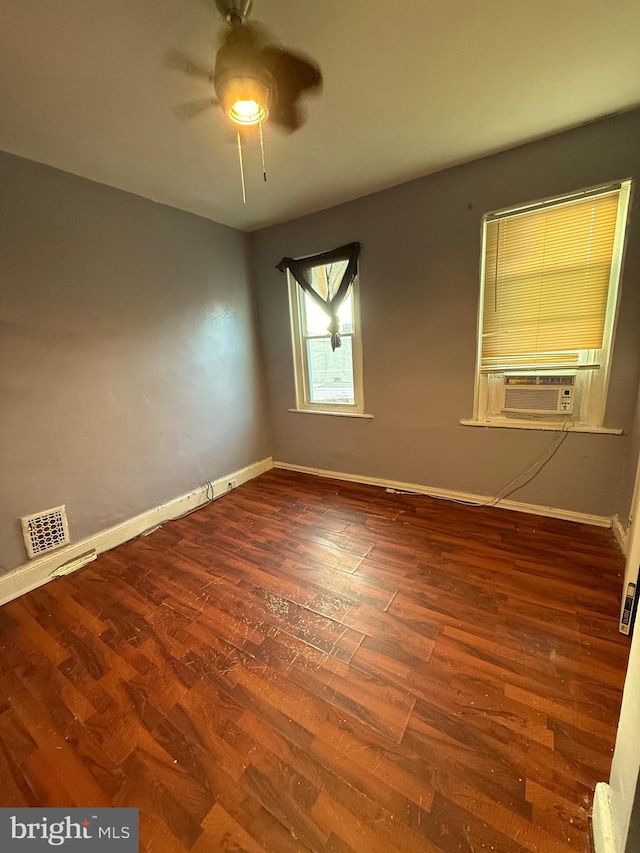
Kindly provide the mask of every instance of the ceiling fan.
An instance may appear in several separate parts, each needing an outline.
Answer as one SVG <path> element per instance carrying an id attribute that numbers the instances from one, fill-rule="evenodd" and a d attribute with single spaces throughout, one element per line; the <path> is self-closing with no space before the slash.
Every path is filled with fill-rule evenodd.
<path id="1" fill-rule="evenodd" d="M 264 180 L 266 180 L 262 126 L 267 121 L 288 133 L 296 132 L 305 122 L 306 114 L 300 100 L 307 95 L 320 93 L 322 86 L 322 75 L 319 65 L 303 54 L 286 49 L 273 42 L 268 33 L 262 26 L 247 20 L 252 8 L 252 0 L 215 0 L 216 7 L 229 27 L 216 54 L 214 73 L 175 51 L 168 57 L 173 66 L 187 73 L 208 79 L 212 83 L 216 97 L 185 105 L 181 112 L 184 117 L 189 117 L 212 105 L 219 105 L 236 131 L 243 189 L 243 200 L 246 201 L 240 129 L 258 126 L 261 146 Z"/>

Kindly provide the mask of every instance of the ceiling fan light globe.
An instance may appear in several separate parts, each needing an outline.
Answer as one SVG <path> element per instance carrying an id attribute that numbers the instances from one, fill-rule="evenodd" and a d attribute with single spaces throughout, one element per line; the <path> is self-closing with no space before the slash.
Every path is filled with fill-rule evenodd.
<path id="1" fill-rule="evenodd" d="M 227 79 L 221 87 L 221 100 L 225 113 L 234 124 L 244 126 L 255 125 L 268 119 L 271 97 L 271 89 L 264 81 L 253 77 L 232 77 Z"/>
<path id="2" fill-rule="evenodd" d="M 228 112 L 229 117 L 234 123 L 245 125 L 254 125 L 265 119 L 267 114 L 265 109 L 259 103 L 254 100 L 238 100 L 230 108 Z"/>

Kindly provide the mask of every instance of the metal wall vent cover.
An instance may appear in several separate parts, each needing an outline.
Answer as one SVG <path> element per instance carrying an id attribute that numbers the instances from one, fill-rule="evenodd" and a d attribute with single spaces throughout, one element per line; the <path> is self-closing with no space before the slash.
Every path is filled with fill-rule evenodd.
<path id="1" fill-rule="evenodd" d="M 65 506 L 64 505 L 41 512 L 22 517 L 21 521 L 26 550 L 29 558 L 31 559 L 41 554 L 55 549 L 70 542 Z"/>

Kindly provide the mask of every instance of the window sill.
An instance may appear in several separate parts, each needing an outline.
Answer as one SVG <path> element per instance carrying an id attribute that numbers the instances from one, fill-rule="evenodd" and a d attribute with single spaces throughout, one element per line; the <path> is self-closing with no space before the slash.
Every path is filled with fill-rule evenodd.
<path id="1" fill-rule="evenodd" d="M 613 428 L 590 426 L 578 424 L 570 424 L 555 422 L 533 423 L 529 421 L 522 421 L 514 419 L 505 420 L 481 421 L 470 419 L 461 419 L 460 423 L 465 426 L 495 428 L 521 429 L 528 430 L 557 431 L 601 434 L 618 435 L 623 434 L 623 429 L 619 428 Z"/>
<path id="2" fill-rule="evenodd" d="M 373 419 L 373 415 L 365 413 L 349 412 L 343 412 L 331 410 L 307 409 L 292 408 L 287 411 L 294 413 L 337 416 L 340 417 L 356 418 Z"/>

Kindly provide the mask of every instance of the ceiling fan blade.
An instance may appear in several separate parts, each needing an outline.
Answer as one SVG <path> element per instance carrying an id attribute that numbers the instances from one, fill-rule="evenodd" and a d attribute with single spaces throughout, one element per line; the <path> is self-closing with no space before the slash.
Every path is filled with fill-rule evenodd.
<path id="1" fill-rule="evenodd" d="M 323 79 L 319 65 L 303 55 L 274 46 L 267 46 L 260 51 L 261 60 L 274 78 L 276 85 L 276 92 L 269 119 L 289 133 L 293 132 L 300 128 L 306 120 L 306 112 L 299 102 L 304 96 L 312 94 L 321 94 Z"/>
<path id="2" fill-rule="evenodd" d="M 171 50 L 167 56 L 167 65 L 186 74 L 210 81 L 213 81 L 214 74 L 212 70 L 204 65 L 199 63 L 177 50 Z"/>
<path id="3" fill-rule="evenodd" d="M 286 134 L 290 134 L 300 129 L 305 123 L 308 117 L 307 110 L 299 104 L 285 104 L 280 102 L 272 104 L 269 115 L 268 123 L 276 126 Z"/>
<path id="4" fill-rule="evenodd" d="M 182 120 L 189 120 L 194 118 L 211 107 L 218 105 L 219 102 L 215 99 L 211 98 L 197 100 L 176 106 L 173 111 L 176 116 Z"/>
<path id="5" fill-rule="evenodd" d="M 262 48 L 261 55 L 265 64 L 276 79 L 279 85 L 283 85 L 298 93 L 317 92 L 321 91 L 323 79 L 320 67 L 315 61 L 305 55 L 272 45 Z"/>
<path id="6" fill-rule="evenodd" d="M 236 62 L 240 62 L 244 59 L 250 57 L 254 58 L 260 50 L 269 43 L 269 35 L 267 29 L 263 26 L 255 22 L 249 22 L 240 27 L 229 28 L 222 31 L 220 41 L 220 48 L 217 55 L 232 56 Z"/>

